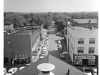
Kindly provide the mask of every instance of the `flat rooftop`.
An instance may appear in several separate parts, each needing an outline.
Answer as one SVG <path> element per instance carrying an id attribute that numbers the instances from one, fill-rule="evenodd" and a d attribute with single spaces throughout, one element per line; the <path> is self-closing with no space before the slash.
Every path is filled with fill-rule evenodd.
<path id="1" fill-rule="evenodd" d="M 89 23 L 90 20 L 90 23 L 97 23 L 98 22 L 97 19 L 74 19 L 72 20 L 78 23 Z"/>
<path id="2" fill-rule="evenodd" d="M 38 31 L 38 28 L 34 28 L 28 27 L 26 28 L 25 28 L 15 33 L 14 35 L 27 35 L 31 33 L 34 33 L 37 29 Z"/>
<path id="3" fill-rule="evenodd" d="M 20 31 L 19 31 L 14 34 L 17 35 L 28 35 L 30 32 L 31 34 L 33 30 L 29 30 L 25 29 Z"/>
<path id="4" fill-rule="evenodd" d="M 90 31 L 91 29 L 86 28 L 82 27 L 72 27 L 76 30 L 79 31 Z"/>

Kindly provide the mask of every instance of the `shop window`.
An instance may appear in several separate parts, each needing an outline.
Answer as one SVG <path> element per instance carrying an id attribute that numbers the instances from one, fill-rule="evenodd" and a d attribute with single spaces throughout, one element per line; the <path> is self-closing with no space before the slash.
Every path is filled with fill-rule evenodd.
<path id="1" fill-rule="evenodd" d="M 83 53 L 84 49 L 84 47 L 78 47 L 77 52 L 78 53 Z"/>
<path id="2" fill-rule="evenodd" d="M 84 38 L 78 38 L 78 44 L 84 44 Z"/>
<path id="3" fill-rule="evenodd" d="M 95 38 L 89 38 L 89 44 L 95 44 Z"/>
<path id="4" fill-rule="evenodd" d="M 88 65 L 95 65 L 95 59 L 88 59 Z"/>
<path id="5" fill-rule="evenodd" d="M 94 53 L 95 47 L 89 47 L 89 52 L 87 53 Z"/>
<path id="6" fill-rule="evenodd" d="M 78 58 L 74 60 L 74 64 L 77 65 L 82 65 L 82 59 L 78 59 Z"/>

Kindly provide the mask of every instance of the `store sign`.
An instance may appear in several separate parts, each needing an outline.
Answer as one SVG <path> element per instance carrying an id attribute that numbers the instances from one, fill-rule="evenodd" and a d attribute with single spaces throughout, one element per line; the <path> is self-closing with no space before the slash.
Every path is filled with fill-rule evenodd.
<path id="1" fill-rule="evenodd" d="M 75 58 L 80 59 L 95 59 L 95 56 L 85 55 L 81 56 L 83 55 L 78 55 L 80 56 L 75 56 Z"/>

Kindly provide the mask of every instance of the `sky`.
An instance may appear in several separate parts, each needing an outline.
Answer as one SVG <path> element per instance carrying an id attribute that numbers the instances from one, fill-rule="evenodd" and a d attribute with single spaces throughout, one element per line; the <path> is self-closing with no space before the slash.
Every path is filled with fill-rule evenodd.
<path id="1" fill-rule="evenodd" d="M 98 4 L 97 6 L 98 1 L 97 3 L 98 0 L 4 0 L 4 12 L 77 12 L 92 11 L 98 11 Z"/>

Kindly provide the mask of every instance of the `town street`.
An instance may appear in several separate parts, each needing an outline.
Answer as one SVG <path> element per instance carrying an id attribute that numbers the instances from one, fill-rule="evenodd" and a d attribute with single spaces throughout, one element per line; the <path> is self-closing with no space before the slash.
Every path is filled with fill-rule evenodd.
<path id="1" fill-rule="evenodd" d="M 49 51 L 49 61 L 47 62 L 54 64 L 55 65 L 55 69 L 53 71 L 54 74 L 57 75 L 66 75 L 66 74 L 69 68 L 70 70 L 70 75 L 85 75 L 85 74 L 76 68 L 70 65 L 65 62 L 67 59 L 65 59 L 61 60 L 59 54 L 58 48 L 57 47 L 57 43 L 55 41 L 61 38 L 55 35 L 49 35 L 48 43 L 49 43 L 48 49 Z"/>
<path id="2" fill-rule="evenodd" d="M 40 72 L 37 68 L 38 65 L 42 63 L 51 63 L 55 65 L 55 68 L 52 72 L 56 75 L 67 75 L 68 69 L 70 70 L 70 74 L 68 75 L 84 75 L 86 74 L 76 68 L 72 66 L 67 63 L 65 63 L 69 61 L 67 59 L 69 58 L 63 59 L 61 59 L 59 55 L 59 52 L 57 47 L 57 43 L 55 41 L 61 38 L 53 34 L 50 34 L 48 38 L 48 48 L 47 48 L 49 53 L 48 54 L 48 55 L 41 59 L 39 59 L 35 62 L 30 64 L 30 65 L 23 69 L 15 73 L 14 75 L 36 75 L 40 73 Z"/>

